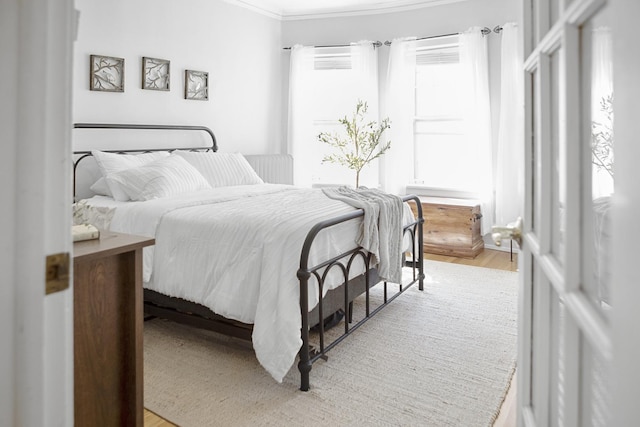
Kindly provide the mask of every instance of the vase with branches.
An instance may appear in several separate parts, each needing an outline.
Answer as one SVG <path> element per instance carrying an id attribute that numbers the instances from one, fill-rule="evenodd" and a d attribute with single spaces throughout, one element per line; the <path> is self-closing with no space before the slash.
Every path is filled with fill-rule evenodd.
<path id="1" fill-rule="evenodd" d="M 390 147 L 391 141 L 382 142 L 382 136 L 385 130 L 390 128 L 390 122 L 388 118 L 383 119 L 380 123 L 376 121 L 366 121 L 368 106 L 366 102 L 358 100 L 356 108 L 351 117 L 344 116 L 337 121 L 344 127 L 345 134 L 323 132 L 318 135 L 318 140 L 335 148 L 335 153 L 324 156 L 322 162 L 336 163 L 355 171 L 355 187 L 358 188 L 362 169 L 373 160 L 383 155 Z"/>

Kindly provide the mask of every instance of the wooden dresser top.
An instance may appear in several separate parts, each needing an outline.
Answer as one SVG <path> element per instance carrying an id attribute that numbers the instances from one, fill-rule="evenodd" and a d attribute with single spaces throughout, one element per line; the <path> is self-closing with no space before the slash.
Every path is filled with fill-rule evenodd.
<path id="1" fill-rule="evenodd" d="M 155 244 L 155 238 L 146 237 L 119 233 L 110 232 L 98 239 L 87 240 L 75 242 L 73 246 L 73 256 L 74 260 L 83 260 L 88 258 L 109 256 L 138 249 L 143 247 L 150 246 Z"/>

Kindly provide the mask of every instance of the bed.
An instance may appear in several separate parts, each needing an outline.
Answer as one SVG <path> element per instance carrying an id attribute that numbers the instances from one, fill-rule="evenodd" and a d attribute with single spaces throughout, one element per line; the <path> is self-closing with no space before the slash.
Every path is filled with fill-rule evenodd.
<path id="1" fill-rule="evenodd" d="M 355 242 L 361 241 L 369 213 L 328 195 L 325 191 L 264 182 L 239 153 L 217 153 L 217 142 L 211 129 L 200 126 L 166 126 L 115 124 L 75 124 L 75 129 L 111 129 L 200 132 L 211 138 L 207 146 L 189 147 L 74 151 L 74 194 L 84 194 L 75 204 L 78 217 L 113 231 L 156 237 L 156 247 L 145 249 L 143 274 L 146 316 L 156 316 L 251 340 L 259 362 L 279 383 L 298 358 L 301 391 L 309 390 L 311 366 L 384 307 L 416 283 L 423 290 L 422 213 L 418 198 L 410 195 L 402 198 L 399 230 L 404 280 L 390 270 L 384 252 L 394 246 L 387 242 L 387 232 L 377 235 L 380 250 L 367 250 Z M 336 338 L 326 339 L 325 326 L 339 312 L 346 313 L 341 332 Z M 353 301 L 358 297 L 365 299 L 365 316 L 355 323 L 352 318 Z M 370 305 L 370 289 L 379 284 L 385 289 L 382 304 Z M 101 173 L 91 172 L 82 171 L 93 160 Z M 418 206 L 416 219 L 406 204 L 411 200 Z M 394 287 L 380 276 L 396 278 Z M 87 185 L 95 194 L 85 198 Z"/>

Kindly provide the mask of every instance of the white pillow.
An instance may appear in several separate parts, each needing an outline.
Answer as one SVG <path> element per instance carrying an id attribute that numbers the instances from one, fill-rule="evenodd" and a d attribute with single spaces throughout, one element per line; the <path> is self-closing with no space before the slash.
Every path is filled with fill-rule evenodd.
<path id="1" fill-rule="evenodd" d="M 107 175 L 106 180 L 111 188 L 114 183 L 127 193 L 127 198 L 136 201 L 143 201 L 211 188 L 202 175 L 184 159 L 179 156 L 172 155 L 162 159 L 134 168 L 124 170 Z"/>
<path id="2" fill-rule="evenodd" d="M 197 169 L 212 187 L 219 187 L 239 185 L 263 184 L 264 183 L 244 157 L 239 153 L 192 152 L 176 150 L 174 154 L 182 157 Z"/>
<path id="3" fill-rule="evenodd" d="M 108 186 L 105 178 L 101 176 L 94 184 L 90 186 L 90 190 L 94 193 L 98 195 L 113 197 L 113 196 Z"/>
<path id="4" fill-rule="evenodd" d="M 136 154 L 125 154 L 109 153 L 96 150 L 92 150 L 92 154 L 96 161 L 103 177 L 115 172 L 144 165 L 150 162 L 169 156 L 169 151 L 164 151 Z M 90 188 L 94 193 L 110 196 L 117 200 L 124 201 L 128 200 L 127 194 L 120 188 L 116 184 L 110 186 L 108 182 L 98 179 Z"/>

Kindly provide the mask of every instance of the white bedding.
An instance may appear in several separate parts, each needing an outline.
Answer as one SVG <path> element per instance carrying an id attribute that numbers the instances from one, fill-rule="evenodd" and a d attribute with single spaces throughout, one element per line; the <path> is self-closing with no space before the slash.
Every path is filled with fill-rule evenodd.
<path id="1" fill-rule="evenodd" d="M 296 276 L 302 246 L 309 229 L 318 222 L 354 210 L 344 202 L 330 199 L 320 190 L 298 188 L 284 185 L 262 184 L 224 187 L 142 202 L 117 202 L 107 197 L 94 197 L 88 201 L 93 206 L 116 207 L 110 230 L 157 238 L 155 247 L 144 249 L 144 280 L 146 288 L 204 305 L 220 315 L 254 325 L 252 341 L 259 362 L 279 383 L 292 366 L 301 345 L 300 333 L 299 282 Z M 331 232 L 321 231 L 313 247 L 310 266 L 353 247 L 361 219 L 334 226 Z M 318 302 L 317 288 L 312 285 L 309 296 L 310 311 Z M 405 224 L 413 220 L 413 216 L 405 203 Z M 335 277 L 329 281 L 329 288 L 339 285 L 341 281 Z"/>

